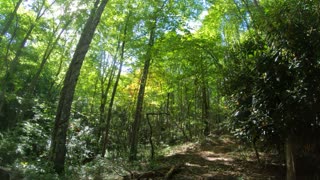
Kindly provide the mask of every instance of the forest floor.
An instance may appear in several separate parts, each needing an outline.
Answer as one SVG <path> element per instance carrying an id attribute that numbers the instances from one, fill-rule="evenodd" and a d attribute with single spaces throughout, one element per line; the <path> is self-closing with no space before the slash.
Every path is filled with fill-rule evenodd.
<path id="1" fill-rule="evenodd" d="M 224 179 L 228 180 L 245 179 L 284 179 L 285 175 L 285 169 L 284 164 L 279 163 L 275 155 L 271 153 L 267 154 L 260 152 L 260 157 L 261 163 L 259 164 L 254 152 L 245 147 L 240 145 L 232 136 L 226 135 L 216 136 L 218 135 L 212 135 L 197 143 L 186 143 L 172 148 L 165 156 L 158 158 L 152 163 L 157 164 L 155 168 L 145 172 L 141 172 L 130 179 L 166 179 L 191 180 L 214 179 Z"/>

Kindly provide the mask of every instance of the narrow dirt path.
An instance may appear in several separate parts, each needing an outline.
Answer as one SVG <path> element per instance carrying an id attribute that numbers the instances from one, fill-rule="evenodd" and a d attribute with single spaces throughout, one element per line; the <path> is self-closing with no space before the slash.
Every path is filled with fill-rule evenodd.
<path id="1" fill-rule="evenodd" d="M 199 179 L 225 179 L 229 180 L 244 179 L 284 179 L 284 165 L 273 162 L 274 158 L 261 154 L 262 164 L 260 166 L 256 160 L 253 152 L 244 151 L 242 147 L 234 140 L 229 136 L 226 135 L 222 136 L 212 136 L 206 139 L 201 143 L 190 143 L 180 146 L 172 150 L 172 153 L 164 157 L 157 160 L 156 163 L 164 167 L 177 167 L 176 172 L 172 174 L 171 179 L 192 180 Z"/>

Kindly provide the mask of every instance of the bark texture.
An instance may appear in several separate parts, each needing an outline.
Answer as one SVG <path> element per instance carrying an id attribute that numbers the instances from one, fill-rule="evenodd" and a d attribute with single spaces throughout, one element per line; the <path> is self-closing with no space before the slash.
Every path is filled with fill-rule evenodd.
<path id="1" fill-rule="evenodd" d="M 106 5 L 109 0 L 96 0 L 95 4 L 87 21 L 82 32 L 80 39 L 77 45 L 71 62 L 68 69 L 61 92 L 57 111 L 55 121 L 54 127 L 52 135 L 51 150 L 51 160 L 53 163 L 55 171 L 59 174 L 63 174 L 66 155 L 67 151 L 66 144 L 67 129 L 68 129 L 70 113 L 72 103 L 76 85 L 85 56 L 89 49 L 89 46 L 93 38 L 96 28 L 99 23 L 101 16 Z"/>
<path id="2" fill-rule="evenodd" d="M 156 28 L 154 24 L 154 26 L 151 30 L 150 33 L 148 45 L 148 49 L 146 54 L 146 58 L 144 64 L 143 72 L 140 81 L 140 85 L 138 94 L 137 103 L 134 120 L 132 127 L 131 137 L 130 146 L 130 154 L 129 159 L 130 161 L 138 159 L 137 158 L 137 154 L 138 136 L 139 128 L 141 120 L 143 115 L 142 110 L 143 112 L 143 105 L 145 89 L 147 81 L 148 74 L 151 61 L 151 51 L 154 43 L 155 37 L 155 32 Z M 156 25 L 156 20 L 155 23 Z"/>

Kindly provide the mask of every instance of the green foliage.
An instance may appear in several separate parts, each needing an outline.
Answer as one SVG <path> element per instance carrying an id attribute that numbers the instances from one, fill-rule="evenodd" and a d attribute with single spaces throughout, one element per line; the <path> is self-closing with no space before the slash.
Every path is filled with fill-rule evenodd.
<path id="1" fill-rule="evenodd" d="M 49 108 L 49 106 L 43 103 L 37 102 L 33 107 L 31 111 L 32 115 L 31 119 L 26 120 L 18 122 L 14 129 L 9 131 L 4 131 L 1 137 L 0 146 L 0 157 L 7 157 L 3 158 L 1 163 L 7 165 L 16 161 L 20 162 L 25 161 L 42 161 L 47 156 L 47 152 L 48 142 L 50 138 L 51 119 L 53 119 L 52 112 Z"/>
<path id="2" fill-rule="evenodd" d="M 13 168 L 19 170 L 17 171 L 22 171 L 21 174 L 22 177 L 26 179 L 30 179 L 39 180 L 44 179 L 53 180 L 57 180 L 61 179 L 54 171 L 50 162 L 46 161 L 41 161 L 37 160 L 39 161 L 25 161 L 17 162 L 13 165 L 14 167 Z"/>
<path id="3" fill-rule="evenodd" d="M 310 2 L 302 3 L 300 0 L 297 5 L 290 1 L 273 8 L 276 5 L 271 3 L 266 6 L 266 18 L 261 24 L 257 24 L 261 30 L 260 34 L 250 37 L 232 50 L 226 60 L 224 73 L 225 77 L 223 84 L 225 90 L 225 94 L 229 95 L 230 106 L 234 109 L 234 115 L 231 122 L 234 133 L 238 136 L 249 142 L 257 142 L 259 139 L 263 141 L 265 145 L 282 144 L 289 134 L 294 134 L 299 136 L 303 141 L 316 135 L 320 127 L 317 118 L 319 114 L 317 109 L 319 93 L 318 78 L 320 70 L 318 63 L 320 58 L 319 53 L 319 38 L 320 32 L 312 29 L 319 28 L 319 24 L 315 19 L 320 17 L 316 12 L 317 3 Z M 307 21 L 301 19 L 308 16 L 309 17 Z M 313 19 L 313 22 L 308 20 Z"/>
<path id="4" fill-rule="evenodd" d="M 150 54 L 151 62 L 144 98 L 143 117 L 140 125 L 139 140 L 140 158 L 144 160 L 150 157 L 150 137 L 153 141 L 157 157 L 161 148 L 203 137 L 203 132 L 208 127 L 221 130 L 224 126 L 236 136 L 248 143 L 257 143 L 265 147 L 283 144 L 285 138 L 290 134 L 301 135 L 302 140 L 308 137 L 317 137 L 319 129 L 320 85 L 320 6 L 319 2 L 294 0 L 282 1 L 268 0 L 253 1 L 227 0 L 201 1 L 193 0 L 177 1 L 155 0 L 141 1 L 115 0 L 108 3 L 83 65 L 74 96 L 68 133 L 68 149 L 67 162 L 69 166 L 66 170 L 69 179 L 108 177 L 107 173 L 114 174 L 111 165 L 120 166 L 120 162 L 111 162 L 99 157 L 106 125 L 107 110 L 120 61 L 124 60 L 124 65 L 112 110 L 107 147 L 107 158 L 125 158 L 128 154 L 128 147 L 143 64 L 146 56 Z M 0 51 L 0 164 L 20 168 L 29 179 L 57 179 L 48 160 L 49 143 L 60 90 L 73 53 L 89 11 L 94 5 L 92 1 L 56 1 L 50 6 L 47 1 L 38 0 L 30 2 L 23 2 L 1 42 Z M 16 2 L 0 0 L 0 32 L 12 13 Z M 155 40 L 152 46 L 148 45 L 149 33 L 155 28 Z M 43 2 L 48 9 L 42 16 L 36 17 L 40 10 Z M 146 118 L 147 113 L 161 114 L 149 116 L 149 121 L 153 130 L 152 134 Z M 83 165 L 83 161 L 93 156 L 98 159 Z M 121 59 L 121 42 L 125 42 L 123 59 Z M 201 27 L 192 28 L 201 22 Z M 116 172 L 126 174 L 123 169 Z"/>

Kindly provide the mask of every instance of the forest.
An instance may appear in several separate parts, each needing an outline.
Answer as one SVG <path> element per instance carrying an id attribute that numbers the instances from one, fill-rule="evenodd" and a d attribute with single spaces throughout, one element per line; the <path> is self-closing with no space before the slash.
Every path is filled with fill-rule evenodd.
<path id="1" fill-rule="evenodd" d="M 320 180 L 320 0 L 0 0 L 0 180 L 25 179 L 35 180 L 122 179 L 225 179 L 232 180 L 253 179 Z"/>

